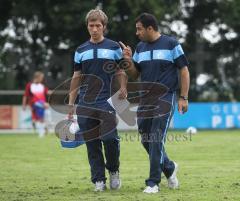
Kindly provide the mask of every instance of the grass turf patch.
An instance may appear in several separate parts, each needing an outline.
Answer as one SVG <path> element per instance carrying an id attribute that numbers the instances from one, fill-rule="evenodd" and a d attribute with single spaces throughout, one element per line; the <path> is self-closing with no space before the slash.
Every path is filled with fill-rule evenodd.
<path id="1" fill-rule="evenodd" d="M 168 156 L 179 164 L 180 168 L 178 176 L 180 183 L 180 187 L 177 191 L 168 189 L 166 179 L 162 178 L 160 193 L 153 195 L 147 195 L 142 193 L 145 186 L 144 181 L 148 177 L 149 169 L 148 157 L 140 142 L 139 136 L 133 132 L 121 132 L 121 161 L 120 170 L 122 182 L 122 188 L 118 191 L 110 191 L 109 188 L 106 192 L 98 193 L 93 192 L 93 185 L 90 181 L 90 171 L 86 153 L 86 149 L 85 144 L 76 149 L 62 149 L 58 140 L 54 135 L 50 135 L 41 140 L 35 135 L 24 135 L 16 134 L 10 135 L 4 134 L 0 135 L 0 201 L 19 200 L 29 201 L 50 200 L 85 200 L 135 200 L 194 200 L 240 200 L 240 130 L 222 131 L 200 131 L 198 134 L 191 137 L 180 131 L 173 131 L 169 130 L 166 146 Z"/>

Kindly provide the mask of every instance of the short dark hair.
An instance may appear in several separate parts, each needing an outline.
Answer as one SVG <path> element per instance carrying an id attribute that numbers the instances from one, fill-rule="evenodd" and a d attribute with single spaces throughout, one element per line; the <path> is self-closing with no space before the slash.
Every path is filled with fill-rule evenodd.
<path id="1" fill-rule="evenodd" d="M 158 22 L 155 16 L 151 14 L 147 13 L 143 13 L 141 14 L 136 18 L 135 23 L 140 22 L 141 22 L 144 28 L 149 28 L 147 27 L 152 26 L 155 31 L 158 31 Z"/>

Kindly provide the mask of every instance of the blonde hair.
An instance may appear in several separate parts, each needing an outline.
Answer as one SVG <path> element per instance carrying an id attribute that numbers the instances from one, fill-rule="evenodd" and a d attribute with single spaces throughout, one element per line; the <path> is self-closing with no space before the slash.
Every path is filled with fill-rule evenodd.
<path id="1" fill-rule="evenodd" d="M 87 25 L 89 21 L 93 21 L 100 20 L 103 26 L 106 26 L 108 22 L 108 18 L 107 16 L 102 10 L 98 9 L 94 9 L 90 10 L 87 14 L 85 20 Z"/>
<path id="2" fill-rule="evenodd" d="M 33 82 L 37 82 L 36 81 L 38 82 L 37 80 L 41 78 L 43 79 L 39 82 L 41 82 L 42 82 L 44 78 L 44 73 L 43 73 L 40 71 L 36 71 L 33 76 Z"/>
<path id="3" fill-rule="evenodd" d="M 45 76 L 44 75 L 41 71 L 36 71 L 33 76 L 33 78 L 37 78 L 41 76 Z"/>

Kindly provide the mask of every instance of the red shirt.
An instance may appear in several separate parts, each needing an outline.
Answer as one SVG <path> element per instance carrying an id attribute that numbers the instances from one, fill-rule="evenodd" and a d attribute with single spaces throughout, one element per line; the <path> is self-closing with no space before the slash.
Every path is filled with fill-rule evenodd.
<path id="1" fill-rule="evenodd" d="M 37 102 L 39 101 L 46 102 L 47 92 L 48 94 L 48 88 L 44 85 L 41 83 L 35 83 L 29 82 L 26 86 L 24 96 L 26 96 L 28 98 L 28 102 L 31 106 L 32 105 Z"/>

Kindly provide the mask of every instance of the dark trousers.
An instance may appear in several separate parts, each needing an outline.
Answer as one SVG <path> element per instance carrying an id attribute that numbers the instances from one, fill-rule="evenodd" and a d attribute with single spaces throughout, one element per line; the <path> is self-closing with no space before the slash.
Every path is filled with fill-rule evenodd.
<path id="1" fill-rule="evenodd" d="M 91 181 L 94 183 L 98 181 L 106 181 L 105 170 L 105 166 L 108 171 L 113 172 L 118 171 L 119 169 L 119 157 L 120 153 L 119 144 L 119 139 L 117 138 L 112 138 L 114 139 L 109 139 L 105 141 L 98 139 L 92 141 L 86 142 L 88 155 L 89 162 L 91 169 Z M 105 164 L 102 148 L 102 144 L 103 144 L 106 161 L 106 163 Z"/>
<path id="2" fill-rule="evenodd" d="M 161 173 L 163 172 L 167 178 L 171 176 L 174 170 L 174 162 L 169 159 L 165 150 L 164 146 L 166 139 L 167 132 L 174 110 L 175 98 L 175 94 L 168 94 L 165 98 L 171 105 L 169 113 L 159 115 L 151 118 L 138 118 L 138 128 L 141 135 L 141 141 L 143 145 L 149 156 L 150 166 L 150 173 L 149 177 L 145 182 L 147 186 L 153 186 L 160 183 L 161 179 Z"/>
<path id="3" fill-rule="evenodd" d="M 86 105 L 82 105 L 77 109 L 78 117 L 78 122 L 80 129 L 80 133 L 83 133 L 84 139 L 86 143 L 87 148 L 88 158 L 91 170 L 91 181 L 94 183 L 98 181 L 106 181 L 105 168 L 109 171 L 112 172 L 118 171 L 120 163 L 119 161 L 120 153 L 120 140 L 116 128 L 116 118 L 114 109 L 106 102 L 96 105 L 92 106 Z M 104 155 L 103 152 L 103 147 L 104 149 Z M 103 158 L 105 154 L 105 159 Z"/>

